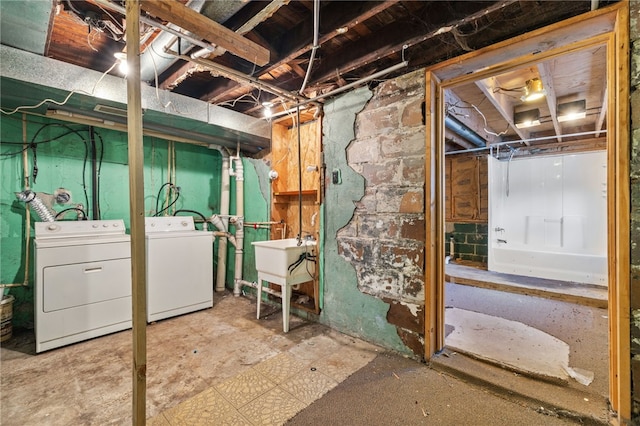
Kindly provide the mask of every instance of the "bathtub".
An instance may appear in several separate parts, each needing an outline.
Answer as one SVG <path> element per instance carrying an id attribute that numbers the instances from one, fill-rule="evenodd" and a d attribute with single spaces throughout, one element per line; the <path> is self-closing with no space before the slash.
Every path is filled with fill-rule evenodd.
<path id="1" fill-rule="evenodd" d="M 608 282 L 607 275 L 607 257 L 587 254 L 532 251 L 513 248 L 492 247 L 489 254 L 488 269 L 491 271 L 533 277 L 592 284 L 606 287 Z"/>
<path id="2" fill-rule="evenodd" d="M 504 161 L 488 156 L 489 182 L 488 269 L 492 271 L 527 276 L 607 286 L 608 263 L 607 258 L 607 175 L 605 151 L 550 156 L 534 156 Z"/>

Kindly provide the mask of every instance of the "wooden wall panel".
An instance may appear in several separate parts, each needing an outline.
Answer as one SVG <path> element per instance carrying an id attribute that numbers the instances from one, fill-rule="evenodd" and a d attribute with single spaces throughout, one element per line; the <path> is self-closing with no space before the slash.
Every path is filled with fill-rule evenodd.
<path id="1" fill-rule="evenodd" d="M 445 215 L 447 221 L 460 223 L 469 222 L 488 222 L 488 174 L 486 156 L 477 156 L 467 155 L 465 156 L 447 156 L 445 161 L 446 194 L 445 198 L 446 208 Z"/>
<path id="2" fill-rule="evenodd" d="M 271 239 L 290 238 L 295 238 L 301 232 L 303 238 L 310 234 L 319 243 L 320 231 L 321 167 L 322 163 L 321 140 L 321 121 L 317 120 L 300 125 L 300 166 L 298 166 L 298 130 L 295 126 L 290 128 L 279 124 L 272 124 L 271 168 L 278 173 L 278 178 L 272 182 L 271 220 L 284 223 L 272 227 Z M 313 312 L 319 313 L 318 277 L 312 282 L 301 284 L 291 300 L 292 306 Z M 302 196 L 300 197 L 300 180 L 302 184 Z M 302 218 L 302 226 L 299 225 Z"/>

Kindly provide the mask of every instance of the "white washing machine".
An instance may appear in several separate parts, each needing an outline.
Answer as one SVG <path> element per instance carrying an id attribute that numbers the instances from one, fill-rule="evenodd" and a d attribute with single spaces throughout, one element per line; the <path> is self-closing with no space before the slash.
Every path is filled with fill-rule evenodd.
<path id="1" fill-rule="evenodd" d="M 145 217 L 146 250 L 147 256 L 146 274 L 147 282 L 147 321 L 151 322 L 203 309 L 213 307 L 213 233 L 209 231 L 196 230 L 192 216 L 171 216 L 167 217 Z"/>
<path id="2" fill-rule="evenodd" d="M 99 220 L 92 221 L 35 222 L 35 263 L 36 273 L 34 299 L 35 303 L 35 323 L 36 353 L 132 327 L 130 235 L 126 235 L 123 220 Z"/>

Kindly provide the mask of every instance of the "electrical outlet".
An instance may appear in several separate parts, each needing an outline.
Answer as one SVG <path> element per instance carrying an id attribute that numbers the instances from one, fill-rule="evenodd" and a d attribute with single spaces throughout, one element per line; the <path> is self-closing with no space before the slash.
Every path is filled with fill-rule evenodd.
<path id="1" fill-rule="evenodd" d="M 342 182 L 340 169 L 333 169 L 332 172 L 332 183 L 335 184 L 341 184 Z"/>

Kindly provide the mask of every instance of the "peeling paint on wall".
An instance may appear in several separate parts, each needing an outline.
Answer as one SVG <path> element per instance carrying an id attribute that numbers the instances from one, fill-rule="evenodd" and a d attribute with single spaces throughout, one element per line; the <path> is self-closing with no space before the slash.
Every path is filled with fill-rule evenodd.
<path id="1" fill-rule="evenodd" d="M 363 188 L 358 197 L 351 198 L 355 209 L 333 236 L 327 229 L 327 239 L 335 238 L 338 257 L 352 267 L 355 273 L 354 285 L 360 293 L 390 304 L 386 318 L 386 328 L 394 328 L 395 335 L 402 340 L 403 351 L 422 358 L 424 349 L 424 245 L 425 233 L 424 210 L 424 170 L 425 138 L 421 115 L 421 105 L 424 95 L 424 76 L 420 70 L 383 83 L 375 89 L 370 99 L 355 118 L 355 133 L 351 133 L 346 150 L 347 170 Z M 327 199 L 327 219 L 331 216 Z M 329 143 L 325 135 L 325 153 Z M 328 115 L 325 107 L 325 118 L 335 118 Z M 327 169 L 334 169 L 330 165 L 328 156 Z M 327 265 L 326 271 L 330 274 L 331 266 Z M 372 336 L 375 342 L 380 336 Z M 332 186 L 327 187 L 328 195 Z M 328 275 L 324 281 L 330 282 Z"/>
<path id="2" fill-rule="evenodd" d="M 388 304 L 378 298 L 360 292 L 358 288 L 359 279 L 355 264 L 371 256 L 370 249 L 347 237 L 355 237 L 361 224 L 354 212 L 361 208 L 360 201 L 366 194 L 363 177 L 347 164 L 347 147 L 354 138 L 354 127 L 356 116 L 373 94 L 366 88 L 362 88 L 330 101 L 324 105 L 323 134 L 323 149 L 327 171 L 340 170 L 343 183 L 333 184 L 329 177 L 325 183 L 326 188 L 323 206 L 324 273 L 323 308 L 319 317 L 319 321 L 343 332 L 403 353 L 411 353 L 398 334 L 395 327 L 387 321 Z M 337 238 L 338 233 L 345 238 Z"/>

